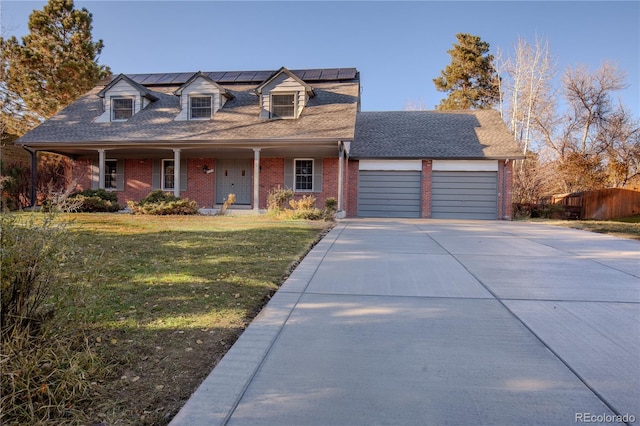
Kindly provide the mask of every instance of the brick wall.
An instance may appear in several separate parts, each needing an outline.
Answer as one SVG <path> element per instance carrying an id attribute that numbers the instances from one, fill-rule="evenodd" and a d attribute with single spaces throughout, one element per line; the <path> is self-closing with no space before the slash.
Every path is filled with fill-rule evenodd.
<path id="1" fill-rule="evenodd" d="M 345 209 L 348 217 L 356 217 L 358 209 L 357 202 L 358 178 L 358 173 L 359 161 L 355 160 L 349 160 L 346 165 L 345 170 L 345 178 L 346 182 L 344 195 L 345 197 Z"/>
<path id="2" fill-rule="evenodd" d="M 267 208 L 267 197 L 269 192 L 275 188 L 286 186 L 284 180 L 284 158 L 261 158 L 260 163 L 261 168 L 260 175 L 260 199 L 259 208 Z M 323 161 L 322 191 L 312 193 L 304 192 L 296 193 L 294 198 L 301 198 L 306 195 L 313 195 L 316 199 L 316 207 L 324 210 L 326 198 L 331 197 L 338 199 L 338 182 L 339 160 L 336 158 L 325 158 Z"/>
<path id="3" fill-rule="evenodd" d="M 187 159 L 187 190 L 180 193 L 181 198 L 188 198 L 196 201 L 200 208 L 213 208 L 215 204 L 215 172 L 206 173 L 204 169 L 206 167 L 212 171 L 215 166 L 215 158 L 195 158 L 193 159 Z M 151 175 L 151 171 L 149 171 L 149 178 Z"/>
<path id="4" fill-rule="evenodd" d="M 270 191 L 278 187 L 283 188 L 285 187 L 284 180 L 284 158 L 261 158 L 260 163 L 261 170 L 260 173 L 260 187 L 259 208 L 267 209 L 267 197 Z"/>
<path id="5" fill-rule="evenodd" d="M 512 220 L 512 210 L 513 189 L 512 185 L 513 173 L 513 161 L 509 161 L 506 165 L 504 161 L 499 161 L 498 174 L 498 218 L 505 220 Z"/>
<path id="6" fill-rule="evenodd" d="M 422 183 L 421 216 L 423 218 L 431 218 L 431 208 L 432 186 L 432 160 L 422 160 L 422 173 L 421 177 Z"/>
<path id="7" fill-rule="evenodd" d="M 124 191 L 118 191 L 118 198 L 119 202 L 122 207 L 126 206 L 126 201 L 138 201 L 148 195 L 152 190 L 152 160 L 148 159 L 128 159 L 123 161 L 124 165 L 124 174 L 125 182 Z"/>

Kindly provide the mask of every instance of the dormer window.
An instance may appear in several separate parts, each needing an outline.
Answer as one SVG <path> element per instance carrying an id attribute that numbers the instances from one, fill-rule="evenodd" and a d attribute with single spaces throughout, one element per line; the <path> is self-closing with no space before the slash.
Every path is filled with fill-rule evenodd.
<path id="1" fill-rule="evenodd" d="M 296 119 L 300 117 L 310 98 L 316 96 L 313 88 L 283 66 L 254 90 L 259 97 L 261 106 L 260 113 L 260 119 Z"/>
<path id="2" fill-rule="evenodd" d="M 190 96 L 189 101 L 189 120 L 197 120 L 210 119 L 212 115 L 212 96 Z"/>
<path id="3" fill-rule="evenodd" d="M 270 118 L 295 118 L 296 114 L 296 94 L 271 94 L 271 107 Z"/>
<path id="4" fill-rule="evenodd" d="M 132 117 L 134 113 L 134 98 L 123 98 L 117 97 L 115 98 L 111 98 L 112 114 L 112 121 L 125 121 Z"/>

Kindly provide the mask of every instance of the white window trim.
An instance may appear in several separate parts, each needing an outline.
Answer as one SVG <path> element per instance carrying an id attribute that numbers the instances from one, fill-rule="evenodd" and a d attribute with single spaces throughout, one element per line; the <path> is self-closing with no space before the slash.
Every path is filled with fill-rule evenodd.
<path id="1" fill-rule="evenodd" d="M 269 115 L 270 119 L 275 119 L 273 120 L 282 119 L 296 119 L 298 115 L 298 92 L 292 91 L 294 92 L 290 92 L 271 92 L 269 95 L 269 100 L 270 104 L 269 111 Z M 278 116 L 274 116 L 273 107 L 274 109 L 273 96 L 289 96 L 294 95 L 293 106 L 293 115 L 284 117 Z"/>
<path id="2" fill-rule="evenodd" d="M 135 97 L 131 96 L 112 96 L 110 99 L 110 117 L 112 122 L 124 122 L 129 121 L 127 120 L 135 115 Z M 119 100 L 121 99 L 128 99 L 132 101 L 131 104 L 131 116 L 126 119 L 116 119 L 115 117 L 114 100 Z"/>
<path id="3" fill-rule="evenodd" d="M 188 110 L 188 120 L 195 121 L 202 121 L 211 120 L 214 114 L 214 102 L 215 98 L 213 94 L 208 94 L 190 93 L 187 100 Z M 202 117 L 192 118 L 192 107 L 191 102 L 192 98 L 204 98 L 208 96 L 211 100 L 210 109 L 211 109 L 211 113 L 209 117 Z"/>
<path id="4" fill-rule="evenodd" d="M 175 164 L 174 159 L 162 159 L 161 164 L 161 187 L 163 191 L 173 191 L 175 188 L 175 179 L 174 182 L 174 187 L 169 188 L 165 187 L 165 162 L 169 161 L 174 162 L 174 171 L 175 169 Z"/>
<path id="5" fill-rule="evenodd" d="M 118 163 L 119 163 L 117 159 L 105 159 L 104 170 L 104 176 L 105 188 L 103 188 L 107 191 L 117 191 L 118 189 L 118 174 L 119 176 Z M 110 162 L 115 162 L 116 168 L 115 178 L 114 181 L 115 187 L 106 187 L 107 167 L 107 163 Z"/>
<path id="6" fill-rule="evenodd" d="M 293 184 L 294 192 L 299 192 L 310 193 L 314 192 L 315 182 L 314 183 L 315 163 L 315 159 L 311 158 L 295 158 L 293 162 Z M 296 185 L 297 185 L 297 168 L 296 166 L 298 161 L 311 161 L 312 166 L 310 175 L 311 177 L 311 189 L 298 189 Z"/>

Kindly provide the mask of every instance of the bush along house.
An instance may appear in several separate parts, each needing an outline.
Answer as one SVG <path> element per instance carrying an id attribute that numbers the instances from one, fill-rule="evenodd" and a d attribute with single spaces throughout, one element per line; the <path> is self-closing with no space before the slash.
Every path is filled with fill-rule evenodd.
<path id="1" fill-rule="evenodd" d="M 336 199 L 342 216 L 383 217 L 509 219 L 511 215 L 511 172 L 514 159 L 523 158 L 496 110 L 442 112 L 424 111 L 361 112 L 359 73 L 355 68 L 289 70 L 284 67 L 276 71 L 211 72 L 117 75 L 102 83 L 16 142 L 31 152 L 45 151 L 65 155 L 73 160 L 72 177 L 79 189 L 100 188 L 116 192 L 120 204 L 139 200 L 157 189 L 195 200 L 203 211 L 215 212 L 232 192 L 236 197 L 234 208 L 264 210 L 269 192 L 277 188 L 292 188 L 297 196 L 314 195 L 321 209 L 329 196 Z"/>

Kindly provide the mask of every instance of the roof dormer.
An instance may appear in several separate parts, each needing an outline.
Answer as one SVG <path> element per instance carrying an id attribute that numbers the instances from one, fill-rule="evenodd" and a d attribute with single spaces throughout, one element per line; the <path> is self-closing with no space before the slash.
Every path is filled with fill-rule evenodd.
<path id="1" fill-rule="evenodd" d="M 299 117 L 307 103 L 309 99 L 315 95 L 313 88 L 283 66 L 255 89 L 260 99 L 261 110 L 260 117 L 264 119 L 294 119 Z"/>
<path id="2" fill-rule="evenodd" d="M 120 74 L 115 78 L 98 93 L 98 97 L 103 98 L 103 107 L 104 111 L 96 120 L 96 122 L 117 122 L 126 121 L 145 107 L 150 103 L 159 100 L 156 96 L 145 87 L 129 78 L 125 74 Z"/>
<path id="3" fill-rule="evenodd" d="M 173 93 L 180 98 L 180 112 L 175 119 L 176 121 L 197 120 L 210 120 L 217 111 L 224 105 L 226 101 L 235 98 L 230 92 L 219 85 L 205 74 L 201 72 L 197 72 L 178 89 Z"/>

